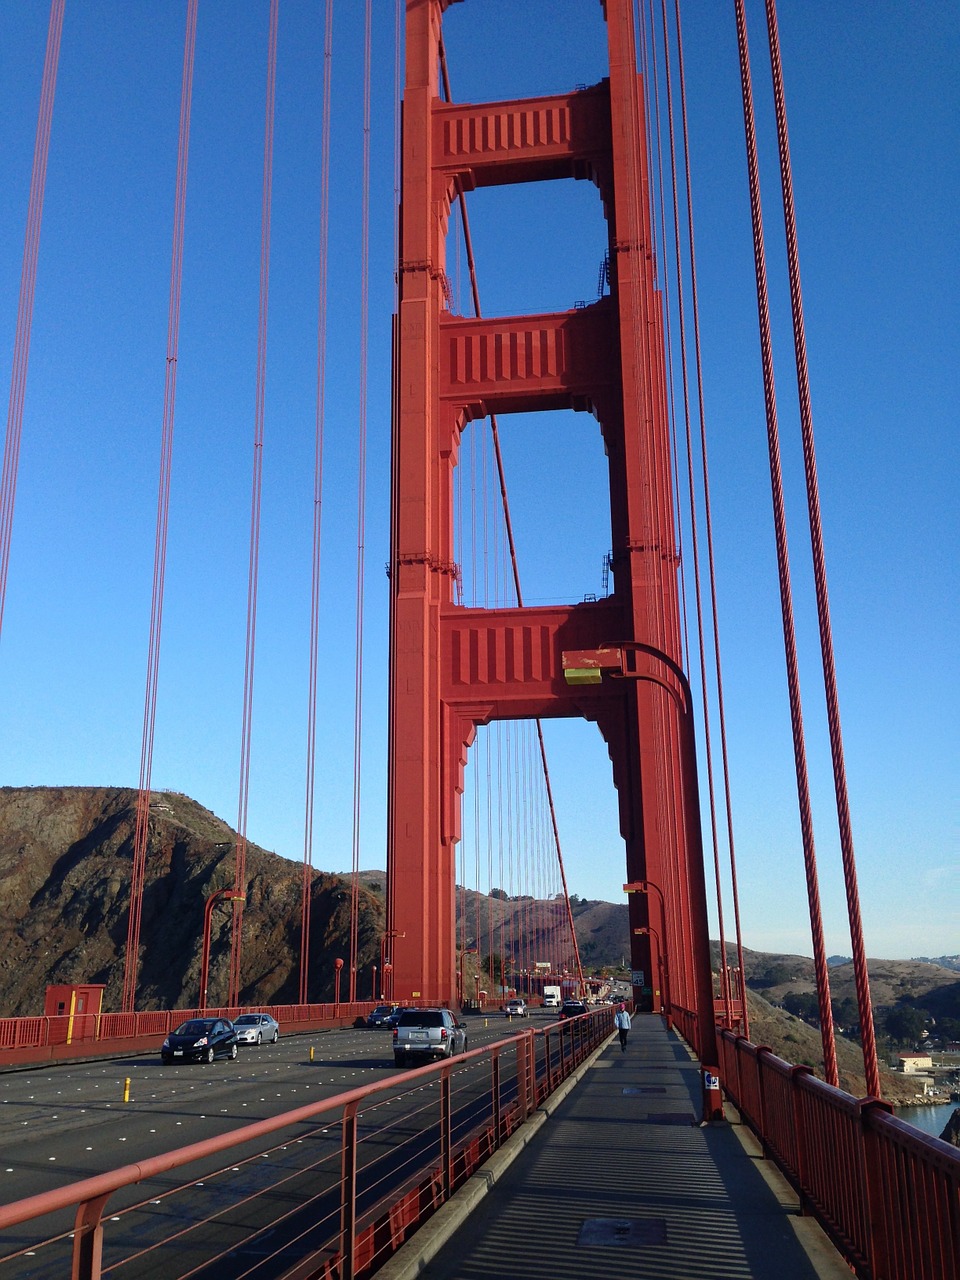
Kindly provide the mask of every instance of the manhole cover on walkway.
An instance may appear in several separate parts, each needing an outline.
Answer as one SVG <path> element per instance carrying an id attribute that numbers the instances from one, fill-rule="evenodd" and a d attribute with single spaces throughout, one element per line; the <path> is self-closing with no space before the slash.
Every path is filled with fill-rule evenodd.
<path id="1" fill-rule="evenodd" d="M 647 1113 L 642 1122 L 657 1125 L 679 1125 L 690 1126 L 695 1122 L 693 1116 L 689 1113 Z"/>
<path id="2" fill-rule="evenodd" d="M 667 1244 L 666 1219 L 618 1219 L 596 1218 L 584 1220 L 576 1242 L 580 1246 L 611 1246 L 636 1247 Z"/>
<path id="3" fill-rule="evenodd" d="M 642 1086 L 638 1087 L 627 1087 L 623 1088 L 622 1092 L 624 1096 L 637 1096 L 647 1094 L 665 1094 L 666 1090 L 666 1086 Z"/>

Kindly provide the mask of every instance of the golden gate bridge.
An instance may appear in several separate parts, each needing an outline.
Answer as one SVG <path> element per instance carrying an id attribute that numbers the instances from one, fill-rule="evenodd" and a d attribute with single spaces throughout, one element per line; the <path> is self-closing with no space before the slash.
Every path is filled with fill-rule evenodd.
<path id="1" fill-rule="evenodd" d="M 495 766 L 512 777 L 496 798 L 512 812 L 476 824 L 489 846 L 509 826 L 508 876 L 542 886 L 553 854 L 569 903 L 543 724 L 557 717 L 593 720 L 606 744 L 624 847 L 635 1007 L 678 1029 L 705 1069 L 705 1117 L 719 1115 L 720 1079 L 728 1092 L 761 1125 L 763 1072 L 749 1037 L 721 666 L 680 10 L 643 13 L 638 25 L 632 0 L 609 0 L 603 6 L 608 67 L 599 84 L 496 101 L 458 101 L 445 54 L 443 0 L 413 0 L 395 13 L 399 111 L 388 560 L 387 915 L 380 964 L 385 997 L 405 1003 L 455 1004 L 461 996 L 465 935 L 457 936 L 455 895 L 466 881 L 461 800 L 478 734 L 501 722 L 526 722 Z M 610 544 L 605 593 L 575 602 L 525 604 L 499 422 L 512 414 L 588 413 L 597 423 L 607 463 Z M 487 316 L 482 307 L 467 210 L 474 191 L 533 182 L 546 205 L 551 187 L 572 178 L 593 187 L 608 230 L 596 298 L 560 312 L 531 308 Z M 806 508 L 845 901 L 855 967 L 866 1093 L 881 1098 L 843 748 L 819 502 L 793 184 L 775 5 L 766 4 Z M 790 573 L 759 157 L 745 7 L 735 4 L 778 583 L 804 870 L 818 989 L 824 1079 L 835 1091 L 838 1083 Z M 157 718 L 180 342 L 184 254 L 189 236 L 188 170 L 197 0 L 188 0 L 181 83 L 158 494 L 140 773 L 121 1012 L 134 1016 Z M 266 424 L 271 249 L 280 3 L 271 0 L 267 34 L 243 702 L 228 1009 L 242 1006 L 246 847 L 253 744 Z M 321 510 L 328 332 L 337 312 L 329 291 L 333 4 L 326 5 L 323 49 L 312 563 L 300 1006 L 310 1005 L 309 882 L 314 848 L 318 716 L 330 657 L 320 649 Z M 361 856 L 374 7 L 367 3 L 362 45 L 356 596 L 353 609 L 353 930 L 349 1003 L 358 999 L 356 962 L 357 887 Z M 64 2 L 53 0 L 23 259 L 0 509 L 0 622 L 16 535 L 13 518 Z M 784 1100 L 792 1115 L 774 1146 L 829 1125 Z M 470 307 L 454 305 L 452 237 L 463 257 Z M 708 878 L 720 933 L 719 974 L 713 978 L 708 930 Z M 538 817 L 521 817 L 518 774 L 539 796 Z M 476 535 L 499 507 L 495 550 Z M 522 829 L 538 827 L 532 857 L 519 850 Z M 478 475 L 486 470 L 482 521 L 474 513 Z M 483 461 L 477 461 L 478 424 L 486 424 Z"/>

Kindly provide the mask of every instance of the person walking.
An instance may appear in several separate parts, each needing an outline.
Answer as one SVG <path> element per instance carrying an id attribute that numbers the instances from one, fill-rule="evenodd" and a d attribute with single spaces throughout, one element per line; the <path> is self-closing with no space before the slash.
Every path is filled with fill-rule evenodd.
<path id="1" fill-rule="evenodd" d="M 615 1025 L 618 1031 L 621 1050 L 623 1053 L 626 1050 L 627 1038 L 631 1025 L 631 1019 L 625 1003 L 621 1002 L 615 1016 Z"/>

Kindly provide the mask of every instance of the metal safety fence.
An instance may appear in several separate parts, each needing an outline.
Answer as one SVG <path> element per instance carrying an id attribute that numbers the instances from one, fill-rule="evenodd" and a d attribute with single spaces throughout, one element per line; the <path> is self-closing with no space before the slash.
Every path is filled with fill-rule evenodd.
<path id="1" fill-rule="evenodd" d="M 293 1110 L 191 1145 L 0 1207 L 0 1227 L 5 1245 L 0 1261 L 4 1274 L 76 1279 L 201 1275 L 296 1278 L 300 1280 L 360 1280 L 372 1274 L 612 1033 L 612 1012 L 608 1007 L 539 1029 L 525 1030 L 488 1046 Z"/>
<path id="2" fill-rule="evenodd" d="M 790 1065 L 767 1048 L 755 1045 L 725 1030 L 718 1036 L 724 1090 L 799 1195 L 802 1210 L 816 1217 L 860 1280 L 956 1280 L 960 1273 L 960 1150 L 896 1118 L 890 1105 L 874 1098 L 858 1099 L 817 1079 L 808 1067 Z"/>

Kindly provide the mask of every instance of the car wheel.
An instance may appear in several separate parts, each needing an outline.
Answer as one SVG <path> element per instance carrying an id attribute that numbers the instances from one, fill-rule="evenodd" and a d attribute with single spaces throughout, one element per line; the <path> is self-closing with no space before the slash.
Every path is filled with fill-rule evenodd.
<path id="1" fill-rule="evenodd" d="M 172 1058 L 166 1055 L 162 1055 L 161 1060 L 163 1065 L 171 1065 L 173 1060 Z"/>
<path id="2" fill-rule="evenodd" d="M 258 1046 L 262 1044 L 262 1033 L 258 1031 L 256 1039 L 256 1043 Z"/>
<path id="3" fill-rule="evenodd" d="M 279 1039 L 279 1029 L 274 1034 L 272 1043 L 276 1044 Z"/>
<path id="4" fill-rule="evenodd" d="M 405 1064 L 405 1060 L 404 1055 L 400 1054 L 394 1054 L 395 1063 L 396 1067 L 403 1067 Z"/>
<path id="5" fill-rule="evenodd" d="M 204 1056 L 204 1060 L 209 1064 L 213 1063 L 215 1056 L 215 1052 L 213 1046 L 211 1046 L 206 1049 Z"/>
<path id="6" fill-rule="evenodd" d="M 230 1056 L 231 1060 L 235 1060 L 238 1056 L 238 1047 L 236 1043 L 231 1045 Z"/>

